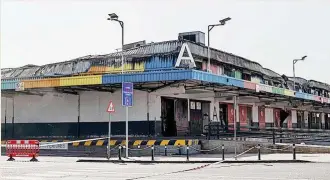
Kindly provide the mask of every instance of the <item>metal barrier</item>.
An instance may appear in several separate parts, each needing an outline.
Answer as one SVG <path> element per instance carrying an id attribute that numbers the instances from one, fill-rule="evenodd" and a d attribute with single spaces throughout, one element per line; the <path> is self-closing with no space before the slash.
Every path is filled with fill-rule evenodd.
<path id="1" fill-rule="evenodd" d="M 37 140 L 8 140 L 6 143 L 6 155 L 10 158 L 6 161 L 13 161 L 15 160 L 14 157 L 31 157 L 33 158 L 29 161 L 39 161 L 35 158 L 39 155 L 40 146 L 39 148 L 39 141 Z"/>
<path id="2" fill-rule="evenodd" d="M 244 139 L 249 139 L 247 138 L 256 139 L 254 138 L 262 139 L 268 142 L 272 142 L 273 144 L 278 143 L 286 142 L 287 143 L 297 143 L 295 144 L 304 143 L 322 145 L 330 145 L 330 131 L 322 129 L 310 129 L 288 128 L 272 127 L 260 128 L 252 126 L 240 126 L 240 128 L 237 128 L 237 138 Z M 205 125 L 204 129 L 207 139 L 214 139 L 233 138 L 233 126 L 224 126 L 218 123 L 210 123 L 209 125 Z"/>

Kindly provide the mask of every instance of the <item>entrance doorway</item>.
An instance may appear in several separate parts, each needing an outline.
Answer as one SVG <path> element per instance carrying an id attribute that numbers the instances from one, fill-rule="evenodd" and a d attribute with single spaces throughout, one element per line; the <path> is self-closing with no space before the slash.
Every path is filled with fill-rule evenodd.
<path id="1" fill-rule="evenodd" d="M 162 135 L 165 136 L 176 136 L 177 134 L 176 124 L 175 119 L 174 100 L 169 98 L 161 97 L 161 121 Z"/>
<path id="2" fill-rule="evenodd" d="M 219 103 L 219 116 L 222 128 L 226 131 L 228 131 L 228 106 L 227 104 L 223 104 Z"/>
<path id="3" fill-rule="evenodd" d="M 326 114 L 324 115 L 325 117 L 324 116 L 325 123 L 325 129 L 330 129 L 330 114 Z"/>

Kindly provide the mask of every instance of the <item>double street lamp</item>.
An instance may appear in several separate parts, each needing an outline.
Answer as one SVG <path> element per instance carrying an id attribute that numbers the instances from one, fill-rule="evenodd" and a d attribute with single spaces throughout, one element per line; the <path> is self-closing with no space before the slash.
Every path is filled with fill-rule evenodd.
<path id="1" fill-rule="evenodd" d="M 210 72 L 210 31 L 216 26 L 223 26 L 225 25 L 227 21 L 231 20 L 231 18 L 229 17 L 226 18 L 219 21 L 220 23 L 218 24 L 208 25 L 208 52 L 207 50 L 208 58 L 207 71 Z"/>
<path id="2" fill-rule="evenodd" d="M 304 61 L 307 56 L 304 56 L 300 59 L 294 59 L 293 62 L 293 78 L 294 76 L 293 83 L 293 90 L 295 91 L 296 90 L 295 85 L 295 64 L 299 61 Z"/>
<path id="3" fill-rule="evenodd" d="M 124 71 L 124 54 L 123 56 L 124 50 L 123 51 L 124 43 L 124 22 L 118 19 L 118 15 L 114 13 L 108 14 L 109 15 L 109 19 L 108 17 L 107 20 L 114 21 L 120 22 L 119 23 L 122 29 L 122 48 L 121 57 L 122 67 L 121 72 L 123 75 Z M 128 159 L 128 106 L 126 106 L 126 125 L 125 123 L 126 129 L 126 139 L 125 143 L 126 149 L 125 147 L 126 152 L 126 156 Z M 110 133 L 110 129 L 109 127 L 109 131 Z M 110 140 L 108 143 L 110 144 Z M 110 150 L 110 146 L 109 144 L 109 148 Z M 110 139 L 110 134 L 109 137 Z M 109 123 L 110 125 L 110 122 Z"/>

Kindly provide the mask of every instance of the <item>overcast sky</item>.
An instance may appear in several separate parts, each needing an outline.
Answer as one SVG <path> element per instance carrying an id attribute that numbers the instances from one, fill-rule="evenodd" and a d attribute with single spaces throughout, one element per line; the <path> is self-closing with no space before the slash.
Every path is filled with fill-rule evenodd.
<path id="1" fill-rule="evenodd" d="M 1 68 L 17 67 L 29 64 L 43 65 L 44 64 L 63 61 L 91 54 L 104 54 L 112 52 L 121 46 L 121 30 L 119 24 L 105 20 L 108 13 L 116 12 L 125 23 L 125 43 L 143 40 L 156 42 L 176 39 L 179 32 L 193 31 L 198 30 L 207 32 L 207 25 L 217 23 L 219 19 L 230 16 L 232 19 L 226 26 L 214 28 L 211 33 L 211 46 L 249 59 L 258 62 L 264 67 L 271 69 L 281 74 L 292 76 L 292 59 L 308 55 L 306 62 L 297 62 L 296 67 L 296 75 L 308 79 L 312 79 L 330 84 L 330 0 L 275 0 L 270 1 L 254 0 L 161 0 L 88 0 L 73 0 L 69 1 L 59 0 L 54 1 L 46 0 L 33 0 L 29 1 L 17 0 L 1 0 Z"/>

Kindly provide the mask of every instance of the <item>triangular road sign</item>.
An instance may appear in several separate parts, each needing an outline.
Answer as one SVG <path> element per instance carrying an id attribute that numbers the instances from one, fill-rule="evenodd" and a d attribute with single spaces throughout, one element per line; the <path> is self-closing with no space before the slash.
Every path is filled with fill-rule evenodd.
<path id="1" fill-rule="evenodd" d="M 113 101 L 110 101 L 107 109 L 107 112 L 111 113 L 115 112 L 115 107 L 113 103 L 111 102 Z"/>

